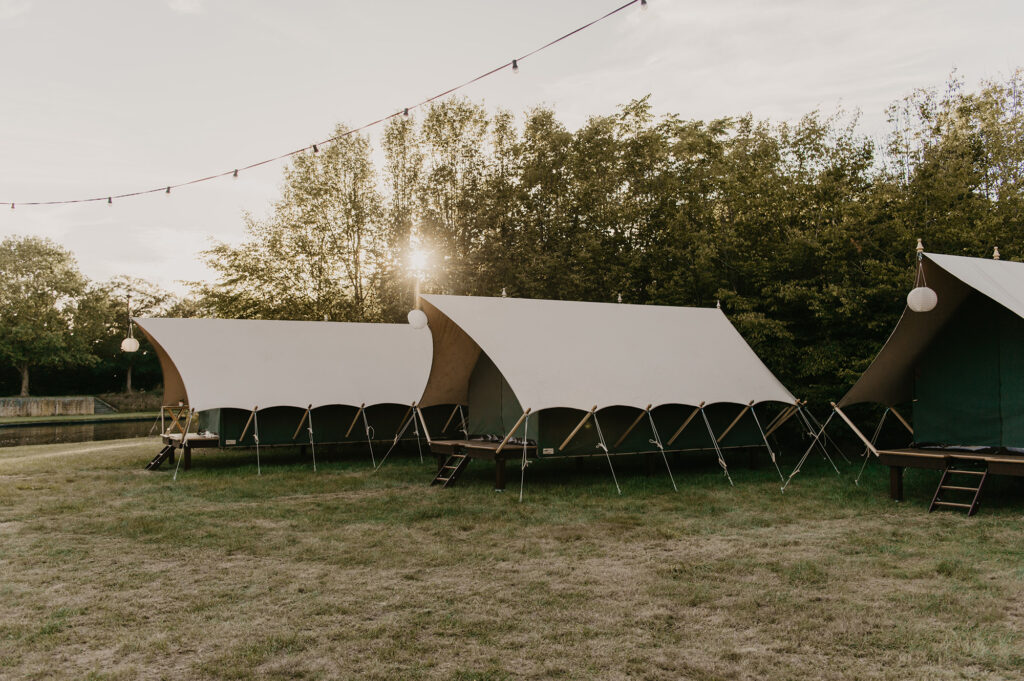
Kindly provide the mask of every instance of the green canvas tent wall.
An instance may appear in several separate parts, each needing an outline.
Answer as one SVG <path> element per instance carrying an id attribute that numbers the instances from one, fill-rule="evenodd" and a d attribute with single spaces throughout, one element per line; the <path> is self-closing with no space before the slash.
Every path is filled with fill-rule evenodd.
<path id="1" fill-rule="evenodd" d="M 707 309 L 523 299 L 424 295 L 421 299 L 434 341 L 433 363 L 421 404 L 468 403 L 469 433 L 497 440 L 513 437 L 535 441 L 530 456 L 545 457 L 618 454 L 767 445 L 762 432 L 770 419 L 764 403 L 778 403 L 783 411 L 797 400 L 768 370 L 719 309 Z"/>
<path id="2" fill-rule="evenodd" d="M 422 427 L 414 418 L 421 416 L 428 427 L 440 428 L 451 411 L 444 404 L 417 411 L 412 408 L 423 390 L 430 367 L 431 341 L 428 333 L 403 324 L 367 324 L 301 321 L 149 318 L 134 320 L 154 344 L 164 373 L 165 405 L 182 404 L 194 411 L 201 435 L 194 440 L 221 447 L 255 447 L 258 431 L 259 445 L 330 444 L 391 440 L 404 431 L 406 439 Z"/>
<path id="3" fill-rule="evenodd" d="M 870 366 L 838 404 L 839 408 L 868 401 L 891 407 L 909 404 L 915 441 L 922 443 L 1024 448 L 1024 263 L 945 255 L 925 254 L 921 263 L 928 286 L 937 292 L 938 304 L 930 312 L 916 312 L 906 309 L 892 334 Z"/>

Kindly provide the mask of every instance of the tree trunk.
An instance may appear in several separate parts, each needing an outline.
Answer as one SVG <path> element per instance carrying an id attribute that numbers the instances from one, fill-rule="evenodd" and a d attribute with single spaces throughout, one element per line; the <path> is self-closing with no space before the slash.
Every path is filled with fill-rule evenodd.
<path id="1" fill-rule="evenodd" d="M 132 364 L 129 362 L 126 373 L 125 392 L 126 394 L 130 394 L 133 392 L 132 385 Z"/>
<path id="2" fill-rule="evenodd" d="M 29 397 L 29 366 L 26 364 L 18 367 L 21 374 L 21 386 L 20 397 Z"/>

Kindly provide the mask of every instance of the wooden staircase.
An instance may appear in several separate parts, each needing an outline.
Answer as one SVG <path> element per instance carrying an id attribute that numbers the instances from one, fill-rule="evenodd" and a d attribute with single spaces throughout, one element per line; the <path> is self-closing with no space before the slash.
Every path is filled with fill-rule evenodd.
<path id="1" fill-rule="evenodd" d="M 145 466 L 145 470 L 155 470 L 159 468 L 166 459 L 173 457 L 175 447 L 169 444 L 164 446 L 156 456 Z"/>
<path id="2" fill-rule="evenodd" d="M 431 483 L 431 485 L 438 485 L 445 487 L 454 484 L 468 465 L 470 460 L 468 456 L 464 454 L 456 453 L 449 456 L 444 463 Z"/>
<path id="3" fill-rule="evenodd" d="M 950 459 L 947 463 L 929 509 L 929 513 L 939 508 L 963 509 L 967 511 L 967 516 L 972 516 L 977 512 L 980 495 L 988 474 L 987 464 L 983 469 L 958 467 L 955 459 Z M 963 501 L 949 501 L 943 497 L 946 492 L 955 493 L 962 500 L 969 496 L 971 500 L 969 504 Z"/>

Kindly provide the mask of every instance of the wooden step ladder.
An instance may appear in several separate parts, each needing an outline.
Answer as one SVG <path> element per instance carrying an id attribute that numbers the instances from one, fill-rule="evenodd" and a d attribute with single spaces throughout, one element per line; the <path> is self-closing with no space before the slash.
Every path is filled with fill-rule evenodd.
<path id="1" fill-rule="evenodd" d="M 439 485 L 445 488 L 457 480 L 468 465 L 470 460 L 467 455 L 457 453 L 449 456 L 439 470 L 431 485 Z"/>
<path id="2" fill-rule="evenodd" d="M 165 460 L 173 456 L 173 454 L 175 447 L 169 444 L 164 446 L 156 456 L 145 466 L 145 470 L 155 470 L 159 468 Z"/>
<path id="3" fill-rule="evenodd" d="M 963 509 L 967 511 L 967 516 L 973 516 L 977 511 L 981 492 L 987 478 L 988 470 L 987 465 L 981 470 L 956 467 L 956 460 L 948 460 L 930 506 L 929 513 L 941 507 L 955 509 Z M 971 499 L 970 503 L 948 501 L 942 497 L 947 491 L 961 495 L 961 499 L 969 495 Z M 954 480 L 950 476 L 961 476 Z M 972 481 L 977 485 L 971 486 Z"/>

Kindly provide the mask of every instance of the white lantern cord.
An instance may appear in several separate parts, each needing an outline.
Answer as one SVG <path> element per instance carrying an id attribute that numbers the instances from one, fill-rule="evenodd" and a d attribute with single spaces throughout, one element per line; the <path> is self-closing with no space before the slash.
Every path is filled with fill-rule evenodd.
<path id="1" fill-rule="evenodd" d="M 907 296 L 907 306 L 914 312 L 922 313 L 931 311 L 937 306 L 938 300 L 937 293 L 927 285 L 923 265 L 924 247 L 919 237 L 916 248 L 917 258 L 917 274 L 915 280 L 915 288 L 911 290 Z"/>
<path id="2" fill-rule="evenodd" d="M 120 347 L 123 352 L 129 353 L 133 353 L 138 351 L 140 345 L 137 339 L 134 338 L 133 331 L 133 324 L 131 320 L 130 295 L 128 295 L 127 300 L 128 324 L 128 335 L 121 343 Z"/>

